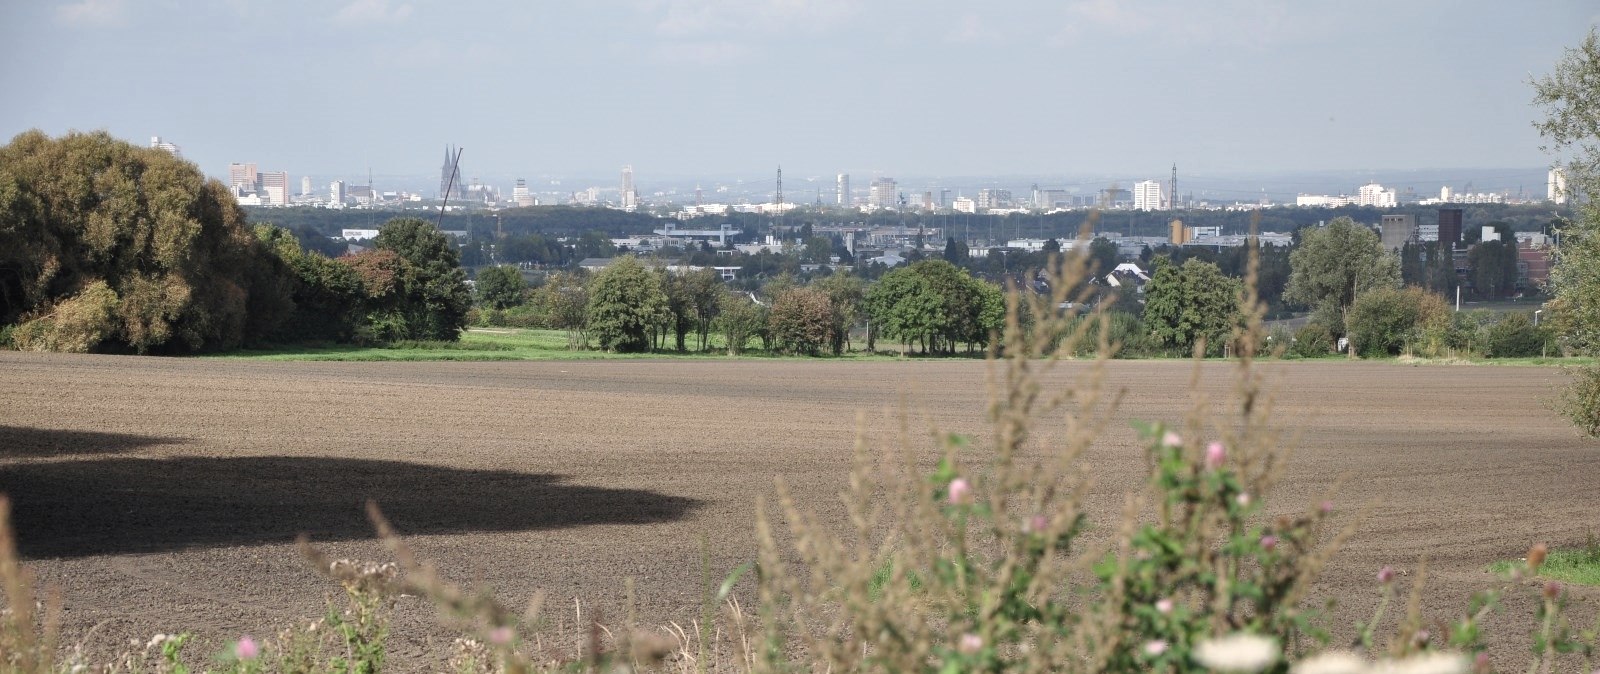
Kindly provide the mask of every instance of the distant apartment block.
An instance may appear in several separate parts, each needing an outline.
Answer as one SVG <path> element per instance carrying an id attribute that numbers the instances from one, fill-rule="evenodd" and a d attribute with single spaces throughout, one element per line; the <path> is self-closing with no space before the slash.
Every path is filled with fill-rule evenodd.
<path id="1" fill-rule="evenodd" d="M 1012 196 L 1010 190 L 990 188 L 980 189 L 977 200 L 977 209 L 982 210 L 990 210 L 1010 207 L 1012 203 Z"/>
<path id="2" fill-rule="evenodd" d="M 977 212 L 977 202 L 970 198 L 962 196 L 953 200 L 953 211 L 972 214 Z"/>
<path id="3" fill-rule="evenodd" d="M 627 165 L 622 168 L 620 189 L 621 193 L 620 199 L 622 209 L 629 211 L 633 211 L 637 209 L 639 204 L 638 195 L 634 185 L 634 179 L 633 166 Z"/>
<path id="4" fill-rule="evenodd" d="M 264 194 L 264 205 L 279 206 L 287 206 L 289 202 L 289 178 L 287 172 L 269 172 L 261 174 L 261 190 Z"/>
<path id="5" fill-rule="evenodd" d="M 896 181 L 892 178 L 880 178 L 874 180 L 870 185 L 868 205 L 873 210 L 893 209 L 898 207 L 898 189 Z"/>
<path id="6" fill-rule="evenodd" d="M 311 176 L 302 176 L 301 189 L 300 194 L 306 196 L 313 195 L 313 184 Z"/>
<path id="7" fill-rule="evenodd" d="M 340 180 L 335 180 L 330 183 L 329 190 L 329 201 L 331 205 L 342 207 L 347 198 L 346 185 L 344 181 Z"/>
<path id="8" fill-rule="evenodd" d="M 852 204 L 852 200 L 850 186 L 850 176 L 844 172 L 836 175 L 836 205 L 844 207 L 848 207 Z"/>
<path id="9" fill-rule="evenodd" d="M 149 147 L 166 151 L 176 156 L 182 157 L 180 148 L 175 144 L 163 141 L 160 136 L 152 136 Z"/>
<path id="10" fill-rule="evenodd" d="M 236 194 L 259 192 L 261 177 L 254 162 L 248 163 L 231 163 L 229 169 L 229 184 Z"/>
<path id="11" fill-rule="evenodd" d="M 1135 183 L 1133 191 L 1134 210 L 1151 211 L 1162 210 L 1164 203 L 1162 191 L 1162 185 L 1159 181 L 1146 180 Z"/>
<path id="12" fill-rule="evenodd" d="M 527 185 L 525 179 L 517 178 L 515 184 L 513 191 L 513 201 L 517 207 L 529 207 L 537 204 Z"/>
<path id="13" fill-rule="evenodd" d="M 1380 184 L 1372 182 L 1358 188 L 1356 205 L 1383 208 L 1392 208 L 1398 205 L 1396 189 L 1386 189 Z"/>

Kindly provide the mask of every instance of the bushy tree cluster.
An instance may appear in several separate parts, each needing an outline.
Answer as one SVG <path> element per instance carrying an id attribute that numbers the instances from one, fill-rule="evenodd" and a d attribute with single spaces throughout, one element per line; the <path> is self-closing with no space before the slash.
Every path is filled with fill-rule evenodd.
<path id="1" fill-rule="evenodd" d="M 923 353 L 955 353 L 958 346 L 965 345 L 968 351 L 988 344 L 992 334 L 1002 326 L 1005 313 L 1004 295 L 998 286 L 972 277 L 969 273 L 942 259 L 921 261 L 886 273 L 864 296 L 865 309 L 877 333 L 906 345 L 917 344 Z"/>
<path id="2" fill-rule="evenodd" d="M 0 321 L 14 347 L 39 350 L 180 353 L 226 349 L 262 342 L 375 339 L 456 339 L 469 301 L 453 243 L 426 222 L 401 219 L 385 225 L 374 252 L 336 260 L 302 249 L 297 235 L 285 229 L 247 226 L 243 212 L 221 182 L 206 179 L 194 165 L 163 151 L 133 146 L 103 133 L 71 133 L 55 140 L 36 130 L 21 134 L 0 150 Z"/>
<path id="3" fill-rule="evenodd" d="M 1160 261 L 1145 288 L 1144 324 L 1149 336 L 1155 344 L 1189 350 L 1199 343 L 1220 346 L 1240 322 L 1240 281 L 1224 276 L 1216 264 L 1191 258 L 1180 266 Z"/>

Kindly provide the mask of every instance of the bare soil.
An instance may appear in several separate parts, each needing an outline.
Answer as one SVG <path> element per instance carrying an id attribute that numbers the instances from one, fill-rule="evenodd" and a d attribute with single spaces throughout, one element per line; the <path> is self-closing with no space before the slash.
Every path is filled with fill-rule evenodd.
<path id="1" fill-rule="evenodd" d="M 67 636 L 105 654 L 158 632 L 194 631 L 204 652 L 244 634 L 262 635 L 321 612 L 336 588 L 307 567 L 292 542 L 303 531 L 334 556 L 383 560 L 361 505 L 374 498 L 422 556 L 456 580 L 488 587 L 513 605 L 547 591 L 553 628 L 573 622 L 576 610 L 620 623 L 625 578 L 634 578 L 641 624 L 686 623 L 699 614 L 702 584 L 755 557 L 753 504 L 781 478 L 826 520 L 843 522 L 839 502 L 860 417 L 874 437 L 893 437 L 901 396 L 918 417 L 984 439 L 985 363 L 970 361 L 852 362 L 808 361 L 596 361 L 491 363 L 277 363 L 0 353 L 0 491 L 12 496 L 22 552 L 43 582 L 60 589 Z M 1367 509 L 1359 533 L 1328 569 L 1321 593 L 1340 600 L 1333 613 L 1336 635 L 1369 614 L 1376 598 L 1374 572 L 1387 563 L 1412 576 L 1426 557 L 1428 615 L 1453 619 L 1473 592 L 1494 582 L 1485 565 L 1521 555 L 1533 541 L 1575 545 L 1600 528 L 1600 446 L 1582 439 L 1543 405 L 1563 379 L 1557 368 L 1410 366 L 1388 363 L 1270 363 L 1280 418 L 1301 432 L 1272 509 L 1287 512 L 1316 501 L 1341 477 L 1340 518 Z M 1122 494 L 1139 486 L 1145 461 L 1127 420 L 1180 420 L 1189 405 L 1189 362 L 1113 362 L 1110 383 L 1128 394 L 1110 433 L 1086 457 L 1096 478 L 1096 521 L 1112 523 Z M 456 632 L 418 599 L 405 598 L 396 609 L 394 657 L 408 669 L 435 669 Z M 1515 599 L 1493 623 L 1496 657 L 1523 658 L 1531 605 Z M 1230 390 L 1228 365 L 1205 364 L 1202 387 L 1219 398 Z M 1591 617 L 1595 591 L 1579 589 L 1577 610 Z"/>

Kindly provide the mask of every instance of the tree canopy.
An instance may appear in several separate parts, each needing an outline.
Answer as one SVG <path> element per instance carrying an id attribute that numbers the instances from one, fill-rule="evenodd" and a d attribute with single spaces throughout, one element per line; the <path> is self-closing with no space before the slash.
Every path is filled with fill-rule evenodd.
<path id="1" fill-rule="evenodd" d="M 1315 308 L 1330 323 L 1339 323 L 1328 327 L 1342 333 L 1343 316 L 1361 293 L 1374 288 L 1397 287 L 1400 281 L 1399 259 L 1384 250 L 1377 233 L 1347 217 L 1332 219 L 1325 227 L 1304 230 L 1300 246 L 1290 255 L 1290 276 L 1284 294 L 1285 299 Z"/>
<path id="2" fill-rule="evenodd" d="M 600 349 L 617 352 L 645 352 L 651 348 L 651 331 L 668 317 L 668 299 L 657 276 L 635 259 L 625 256 L 597 273 L 590 282 L 587 324 L 590 334 L 599 341 Z"/>
<path id="3" fill-rule="evenodd" d="M 1240 281 L 1223 275 L 1217 265 L 1196 259 L 1188 259 L 1180 266 L 1160 261 L 1145 288 L 1144 322 L 1149 335 L 1156 344 L 1191 349 L 1202 339 L 1214 346 L 1230 335 L 1239 320 Z"/>

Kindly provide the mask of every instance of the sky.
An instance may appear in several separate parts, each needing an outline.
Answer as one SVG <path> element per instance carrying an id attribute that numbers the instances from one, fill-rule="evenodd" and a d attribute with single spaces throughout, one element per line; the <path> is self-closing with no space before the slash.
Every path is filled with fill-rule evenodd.
<path id="1" fill-rule="evenodd" d="M 0 134 L 101 129 L 141 144 L 160 134 L 211 175 L 225 176 L 229 162 L 248 161 L 297 176 L 436 175 L 447 143 L 462 146 L 465 176 L 614 176 L 629 163 L 643 186 L 653 177 L 767 176 L 780 163 L 788 176 L 827 176 L 846 171 L 863 187 L 872 175 L 1121 175 L 1163 177 L 1174 162 L 1190 174 L 1544 166 L 1528 79 L 1546 71 L 1600 22 L 1600 6 L 1589 0 L 1405 0 L 1306 2 L 1251 0 L 1087 0 L 956 2 L 941 0 L 586 0 L 579 2 L 372 0 L 25 0 L 0 6 Z"/>

